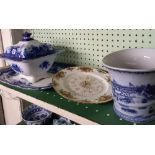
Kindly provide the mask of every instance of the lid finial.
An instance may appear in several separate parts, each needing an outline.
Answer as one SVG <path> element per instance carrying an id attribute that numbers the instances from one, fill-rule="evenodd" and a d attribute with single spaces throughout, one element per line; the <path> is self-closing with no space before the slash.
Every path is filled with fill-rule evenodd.
<path id="1" fill-rule="evenodd" d="M 33 33 L 25 32 L 23 35 L 22 41 L 27 41 L 33 40 L 35 39 L 31 38 L 31 34 Z"/>

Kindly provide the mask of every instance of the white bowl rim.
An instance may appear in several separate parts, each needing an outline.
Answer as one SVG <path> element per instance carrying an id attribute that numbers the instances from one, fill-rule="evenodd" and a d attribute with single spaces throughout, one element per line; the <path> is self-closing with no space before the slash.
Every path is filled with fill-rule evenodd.
<path id="1" fill-rule="evenodd" d="M 155 48 L 131 48 L 127 49 L 124 49 L 111 53 L 104 57 L 102 61 L 103 65 L 103 67 L 105 67 L 112 70 L 125 72 L 140 73 L 151 72 L 155 72 L 155 68 L 147 69 L 131 69 L 118 67 L 114 67 L 106 64 L 105 62 L 104 64 L 104 59 L 106 59 L 106 57 L 112 55 L 117 52 L 118 53 L 119 52 L 120 53 L 124 51 L 135 50 L 142 50 L 140 49 L 145 50 L 145 49 L 150 50 L 155 50 Z"/>

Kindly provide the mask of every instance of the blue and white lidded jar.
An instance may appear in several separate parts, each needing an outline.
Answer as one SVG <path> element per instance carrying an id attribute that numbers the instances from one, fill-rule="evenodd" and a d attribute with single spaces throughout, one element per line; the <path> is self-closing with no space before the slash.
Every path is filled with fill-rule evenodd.
<path id="1" fill-rule="evenodd" d="M 57 55 L 63 51 L 64 50 L 59 50 L 54 48 L 51 44 L 44 43 L 38 42 L 40 41 L 35 40 L 31 37 L 31 33 L 25 32 L 23 35 L 23 39 L 18 43 L 7 48 L 4 52 L 0 57 L 6 60 L 9 65 L 10 63 L 11 68 L 16 72 L 23 78 L 27 79 L 28 81 L 33 83 L 34 82 L 38 81 L 40 79 L 48 77 L 49 75 L 47 72 L 52 66 L 54 62 Z"/>

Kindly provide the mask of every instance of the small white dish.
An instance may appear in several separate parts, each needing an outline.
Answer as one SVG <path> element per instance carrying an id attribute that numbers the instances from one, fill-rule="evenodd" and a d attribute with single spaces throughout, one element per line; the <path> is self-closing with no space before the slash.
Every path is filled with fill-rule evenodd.
<path id="1" fill-rule="evenodd" d="M 60 71 L 53 76 L 53 87 L 56 91 L 58 93 L 64 97 L 65 98 L 81 103 L 89 103 L 93 104 L 96 103 L 96 104 L 100 103 L 104 103 L 109 101 L 112 100 L 111 83 L 110 77 L 106 71 L 99 69 L 95 69 L 88 67 L 70 67 Z"/>

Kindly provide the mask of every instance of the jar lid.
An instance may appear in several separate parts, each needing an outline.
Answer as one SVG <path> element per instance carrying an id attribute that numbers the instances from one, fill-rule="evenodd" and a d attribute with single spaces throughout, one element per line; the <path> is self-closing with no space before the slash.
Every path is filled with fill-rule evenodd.
<path id="1" fill-rule="evenodd" d="M 20 41 L 16 44 L 9 47 L 4 51 L 4 57 L 9 59 L 16 60 L 25 60 L 32 59 L 44 56 L 55 53 L 55 51 L 51 44 L 46 43 L 42 43 L 36 40 L 35 40 L 31 37 L 31 33 L 27 32 L 26 31 L 23 35 L 22 41 Z"/>

